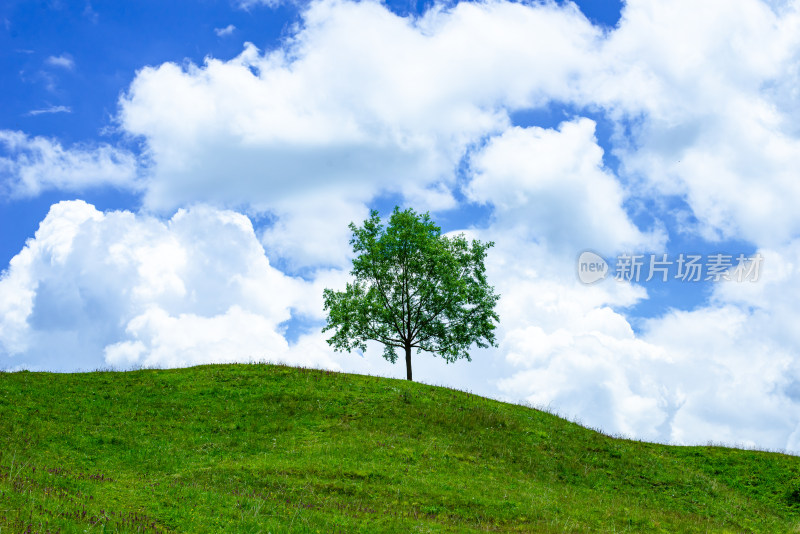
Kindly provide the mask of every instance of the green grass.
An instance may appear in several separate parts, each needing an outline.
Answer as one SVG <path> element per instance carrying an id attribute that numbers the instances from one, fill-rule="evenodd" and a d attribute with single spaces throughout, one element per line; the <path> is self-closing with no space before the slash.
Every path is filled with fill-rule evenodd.
<path id="1" fill-rule="evenodd" d="M 187 369 L 75 374 L 0 373 L 0 534 L 8 532 L 476 532 L 800 532 L 800 458 L 782 454 L 712 447 L 674 447 L 611 438 L 535 409 L 497 402 L 459 391 L 404 381 L 268 365 L 214 365 Z"/>

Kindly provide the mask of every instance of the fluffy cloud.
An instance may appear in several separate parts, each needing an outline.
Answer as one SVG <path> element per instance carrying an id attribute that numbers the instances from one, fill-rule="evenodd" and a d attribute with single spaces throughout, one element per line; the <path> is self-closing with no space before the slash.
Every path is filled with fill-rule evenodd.
<path id="1" fill-rule="evenodd" d="M 587 195 L 557 195 L 561 188 L 549 180 L 546 172 L 520 173 L 523 203 L 518 197 L 504 209 L 496 209 L 497 223 L 480 232 L 481 237 L 494 240 L 497 244 L 488 258 L 488 275 L 501 295 L 498 310 L 501 320 L 498 334 L 500 353 L 504 359 L 503 373 L 492 377 L 497 389 L 506 399 L 550 407 L 595 428 L 657 440 L 669 440 L 669 429 L 662 428 L 670 407 L 669 394 L 660 384 L 657 370 L 670 359 L 664 351 L 637 338 L 624 311 L 648 296 L 641 287 L 609 280 L 588 287 L 577 280 L 577 250 L 571 246 L 585 246 L 586 240 L 601 236 L 600 245 L 616 251 L 623 244 L 645 246 L 654 242 L 654 236 L 630 231 L 633 225 L 622 213 L 619 202 L 602 207 L 615 215 L 610 219 L 594 216 L 590 210 L 594 205 Z M 547 225 L 558 223 L 536 211 L 557 206 L 553 213 L 565 218 L 574 217 L 577 234 L 562 242 L 557 233 L 547 233 Z M 564 174 L 565 190 L 580 190 L 570 180 L 603 181 L 603 174 L 591 164 L 581 175 Z M 523 132 L 526 142 L 532 142 L 538 135 L 559 135 L 556 130 Z M 615 200 L 616 190 L 610 186 L 610 200 Z M 573 153 L 568 161 L 581 160 Z M 527 219 L 522 213 L 536 213 Z M 513 163 L 501 169 L 514 169 Z M 537 242 L 536 235 L 545 236 Z"/>
<path id="2" fill-rule="evenodd" d="M 562 122 L 557 129 L 533 128 L 513 128 L 491 139 L 470 158 L 470 179 L 466 191 L 472 200 L 494 206 L 492 225 L 476 233 L 497 243 L 489 258 L 488 271 L 502 297 L 497 308 L 500 316 L 499 343 L 507 365 L 505 375 L 495 379 L 497 387 L 507 398 L 551 407 L 600 429 L 654 439 L 668 439 L 662 427 L 669 407 L 660 392 L 656 369 L 668 361 L 667 353 L 638 339 L 622 311 L 646 297 L 644 289 L 628 284 L 609 282 L 588 286 L 579 283 L 575 263 L 579 252 L 590 247 L 607 255 L 623 249 L 648 250 L 663 246 L 665 237 L 661 231 L 643 232 L 632 223 L 623 206 L 627 196 L 613 174 L 603 166 L 603 153 L 595 138 L 595 122 L 585 118 Z"/>
<path id="3" fill-rule="evenodd" d="M 20 366 L 44 369 L 89 369 L 104 366 L 183 366 L 218 361 L 280 360 L 336 367 L 326 354 L 293 352 L 283 336 L 284 322 L 291 318 L 293 308 L 302 314 L 318 288 L 287 276 L 271 267 L 246 216 L 201 206 L 178 211 L 168 222 L 127 212 L 102 213 L 80 200 L 54 204 L 32 241 L 14 258 L 0 282 L 0 348 L 6 369 Z"/>
<path id="4" fill-rule="evenodd" d="M 121 101 L 119 119 L 125 131 L 145 138 L 153 174 L 146 187 L 145 202 L 150 209 L 169 211 L 187 202 L 201 201 L 271 212 L 281 219 L 278 228 L 288 228 L 296 221 L 327 228 L 329 210 L 308 209 L 305 205 L 318 206 L 331 200 L 357 214 L 378 194 L 402 194 L 423 208 L 440 209 L 454 207 L 455 170 L 471 146 L 508 126 L 508 108 L 532 106 L 572 91 L 571 76 L 592 60 L 584 54 L 599 34 L 574 7 L 563 8 L 547 5 L 535 9 L 512 3 L 460 4 L 448 10 L 436 7 L 419 19 L 399 17 L 377 3 L 314 2 L 305 10 L 302 28 L 278 49 L 263 54 L 249 43 L 238 57 L 228 61 L 208 58 L 203 66 L 167 64 L 142 69 Z M 314 241 L 299 259 L 312 261 L 309 250 L 320 250 L 320 262 L 331 261 L 327 246 L 347 247 L 340 235 L 324 232 L 305 237 Z M 266 243 L 281 248 L 272 231 Z"/>
<path id="5" fill-rule="evenodd" d="M 662 3 L 640 0 L 627 3 L 618 29 L 610 35 L 602 50 L 603 66 L 587 81 L 585 98 L 607 107 L 611 113 L 631 120 L 630 137 L 617 148 L 626 173 L 639 179 L 648 195 L 678 195 L 687 201 L 700 226 L 690 229 L 709 239 L 738 238 L 765 245 L 782 243 L 800 232 L 800 217 L 795 207 L 800 191 L 794 171 L 800 163 L 800 131 L 797 127 L 796 89 L 799 79 L 797 66 L 800 59 L 800 13 L 796 3 L 774 8 L 756 0 L 716 1 L 699 4 L 688 1 Z"/>
<path id="6" fill-rule="evenodd" d="M 499 310 L 502 320 L 500 332 L 501 351 L 510 367 L 495 383 L 507 397 L 546 406 L 607 432 L 672 443 L 722 443 L 800 451 L 800 362 L 797 358 L 800 342 L 794 322 L 800 268 L 800 247 L 796 241 L 779 250 L 760 249 L 764 261 L 759 281 L 718 283 L 708 303 L 692 311 L 668 310 L 663 316 L 647 320 L 637 335 L 631 326 L 624 310 L 645 296 L 643 290 L 610 279 L 587 287 L 553 271 L 556 267 L 574 276 L 574 264 L 560 263 L 546 250 L 517 242 L 494 258 L 490 272 L 503 296 Z M 510 261 L 527 263 L 527 268 L 508 269 Z"/>
<path id="7" fill-rule="evenodd" d="M 682 400 L 672 424 L 672 439 L 680 442 L 693 441 L 704 434 L 717 441 L 763 446 L 800 451 L 800 387 L 800 362 L 796 356 L 800 348 L 800 337 L 791 318 L 796 315 L 797 304 L 793 296 L 797 294 L 800 277 L 800 242 L 795 240 L 779 248 L 758 250 L 764 259 L 758 282 L 723 283 L 716 286 L 708 305 L 692 311 L 672 311 L 661 318 L 648 321 L 641 336 L 643 340 L 668 352 L 674 365 L 664 369 L 659 381 L 670 386 Z"/>
<path id="8" fill-rule="evenodd" d="M 135 190 L 139 188 L 137 177 L 138 168 L 136 158 L 130 152 L 104 144 L 89 146 L 78 146 L 66 149 L 57 141 L 43 137 L 31 137 L 19 131 L 0 130 L 0 147 L 5 148 L 5 155 L 0 155 L 0 192 L 13 197 L 26 197 L 35 196 L 47 190 L 81 191 L 88 188 L 106 185 Z"/>
<path id="9" fill-rule="evenodd" d="M 653 250 L 662 245 L 665 237 L 660 233 L 644 234 L 632 223 L 623 207 L 625 194 L 615 176 L 603 166 L 603 151 L 595 137 L 595 122 L 585 118 L 572 121 L 564 121 L 557 129 L 531 128 L 512 128 L 493 138 L 471 158 L 472 178 L 467 188 L 468 197 L 477 202 L 491 204 L 495 211 L 494 231 L 507 234 L 524 227 L 530 240 L 544 241 L 551 251 L 571 255 L 588 248 L 595 248 L 606 254 L 625 249 Z"/>
<path id="10" fill-rule="evenodd" d="M 505 235 L 490 263 L 490 276 L 503 296 L 499 306 L 501 351 L 510 367 L 495 383 L 507 398 L 550 407 L 590 426 L 639 438 L 676 443 L 714 442 L 800 451 L 800 362 L 797 357 L 800 342 L 795 323 L 800 262 L 800 243 L 795 240 L 777 249 L 759 249 L 763 261 L 758 281 L 717 283 L 707 303 L 694 310 L 667 310 L 663 316 L 646 320 L 637 334 L 631 326 L 625 310 L 646 296 L 643 289 L 610 279 L 587 287 L 575 281 L 575 265 L 542 245 L 537 245 Z"/>
<path id="11" fill-rule="evenodd" d="M 285 258 L 289 269 L 300 269 L 319 264 L 344 267 L 343 261 L 352 249 L 347 244 L 352 234 L 348 226 L 351 222 L 359 224 L 368 217 L 368 210 L 363 203 L 344 200 L 332 193 L 328 196 L 310 195 L 305 198 L 293 198 L 275 204 L 273 211 L 277 217 L 273 224 L 264 230 L 261 235 L 261 240 L 270 255 Z"/>
<path id="12" fill-rule="evenodd" d="M 474 200 L 491 202 L 496 211 L 488 234 L 500 243 L 493 277 L 501 287 L 501 349 L 512 368 L 496 384 L 508 396 L 550 406 L 591 426 L 644 438 L 683 443 L 717 441 L 800 451 L 797 348 L 799 340 L 790 322 L 798 307 L 790 296 L 797 293 L 797 182 L 793 174 L 800 152 L 796 104 L 789 95 L 796 84 L 799 52 L 797 6 L 772 9 L 764 4 L 743 0 L 735 5 L 628 2 L 618 28 L 610 32 L 597 51 L 596 64 L 578 74 L 574 104 L 601 107 L 617 129 L 612 137 L 613 155 L 620 159 L 621 182 L 599 166 L 588 120 L 570 122 L 555 130 L 536 128 L 507 130 L 471 157 L 475 177 L 467 189 Z M 562 275 L 575 270 L 558 246 L 565 242 L 570 249 L 597 248 L 604 252 L 629 247 L 642 251 L 658 241 L 659 231 L 646 238 L 629 220 L 618 199 L 627 197 L 647 201 L 657 208 L 675 197 L 683 199 L 691 212 L 678 215 L 681 220 L 697 219 L 694 225 L 669 229 L 712 240 L 736 238 L 755 244 L 766 258 L 759 283 L 719 284 L 706 304 L 693 311 L 665 310 L 664 315 L 647 321 L 639 335 L 631 328 L 625 309 L 647 294 L 611 281 L 585 288 Z M 593 224 L 590 205 L 596 209 L 608 226 Z M 687 21 L 686 11 L 698 12 Z"/>

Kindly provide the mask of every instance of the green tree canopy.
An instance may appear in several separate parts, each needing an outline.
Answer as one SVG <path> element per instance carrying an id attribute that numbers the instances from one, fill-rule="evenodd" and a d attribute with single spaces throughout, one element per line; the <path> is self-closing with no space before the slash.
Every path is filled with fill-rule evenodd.
<path id="1" fill-rule="evenodd" d="M 351 273 L 354 279 L 343 291 L 324 290 L 324 305 L 329 317 L 323 331 L 334 330 L 334 334 L 327 342 L 338 351 L 365 350 L 368 339 L 384 344 L 383 357 L 395 364 L 397 358 L 396 348 L 405 350 L 407 380 L 412 380 L 411 349 L 439 354 L 450 363 L 462 358 L 471 359 L 467 351 L 474 343 L 479 347 L 496 346 L 494 331 L 499 318 L 494 309 L 499 297 L 486 281 L 484 261 L 492 242 L 468 241 L 463 235 L 447 238 L 427 213 L 420 215 L 410 208 L 402 211 L 396 206 L 387 227 L 383 226 L 377 211 L 373 211 L 362 227 L 348 225 L 353 233 L 350 243 L 356 256 Z"/>

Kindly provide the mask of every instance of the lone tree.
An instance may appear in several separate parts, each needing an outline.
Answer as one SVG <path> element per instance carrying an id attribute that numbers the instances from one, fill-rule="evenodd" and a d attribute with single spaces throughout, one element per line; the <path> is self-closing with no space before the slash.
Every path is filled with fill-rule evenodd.
<path id="1" fill-rule="evenodd" d="M 351 273 L 355 279 L 344 291 L 324 290 L 324 306 L 329 315 L 323 331 L 336 330 L 328 342 L 336 351 L 366 350 L 366 341 L 373 340 L 384 344 L 383 357 L 393 363 L 397 360 L 396 348 L 405 351 L 407 379 L 412 380 L 411 349 L 439 354 L 449 363 L 461 358 L 471 361 L 467 350 L 473 343 L 480 347 L 496 346 L 494 331 L 499 318 L 494 309 L 499 297 L 486 280 L 484 262 L 486 252 L 494 243 L 469 242 L 461 235 L 450 238 L 444 236 L 427 213 L 419 215 L 412 208 L 401 212 L 397 206 L 390 217 L 388 227 L 383 226 L 377 211 L 373 211 L 362 227 L 348 225 L 353 233 L 350 243 L 356 256 Z"/>

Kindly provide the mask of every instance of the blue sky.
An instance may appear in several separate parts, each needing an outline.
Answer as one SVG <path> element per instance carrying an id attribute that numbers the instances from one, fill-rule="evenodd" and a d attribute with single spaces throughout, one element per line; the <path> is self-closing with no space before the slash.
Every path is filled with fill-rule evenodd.
<path id="1" fill-rule="evenodd" d="M 415 378 L 495 397 L 543 405 L 611 433 L 673 443 L 721 442 L 800 451 L 800 340 L 793 329 L 799 244 L 800 103 L 800 15 L 794 2 L 610 2 L 470 3 L 228 0 L 187 2 L 11 1 L 0 6 L 0 271 L 0 368 L 68 371 L 100 368 L 169 367 L 260 359 L 400 377 L 404 370 L 384 362 L 375 346 L 362 355 L 332 353 L 322 334 L 321 290 L 346 283 L 349 260 L 347 223 L 363 220 L 372 207 L 386 214 L 397 204 L 430 212 L 445 229 L 496 242 L 487 267 L 501 295 L 499 349 L 474 351 L 474 361 L 450 365 L 424 354 L 415 358 Z M 708 256 L 718 254 L 764 258 L 756 281 L 679 281 L 672 264 L 668 281 L 617 282 L 612 275 L 589 286 L 578 281 L 576 260 L 583 250 L 597 251 L 613 267 L 620 254 Z"/>

